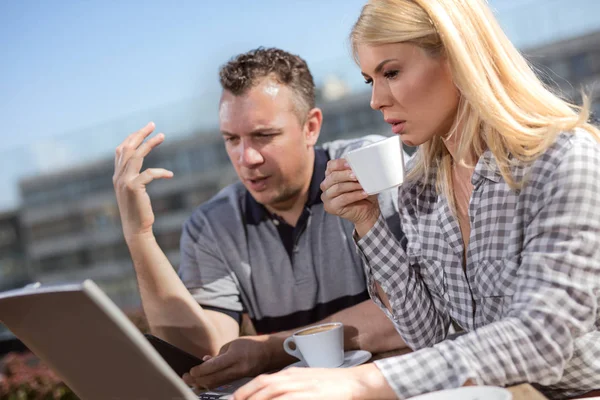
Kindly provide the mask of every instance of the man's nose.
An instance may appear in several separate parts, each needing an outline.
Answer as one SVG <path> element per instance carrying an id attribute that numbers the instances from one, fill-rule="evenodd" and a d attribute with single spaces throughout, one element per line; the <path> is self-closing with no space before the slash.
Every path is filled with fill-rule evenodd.
<path id="1" fill-rule="evenodd" d="M 264 160 L 260 152 L 250 143 L 242 142 L 240 150 L 240 155 L 239 162 L 242 166 L 249 167 L 255 166 L 261 164 Z"/>

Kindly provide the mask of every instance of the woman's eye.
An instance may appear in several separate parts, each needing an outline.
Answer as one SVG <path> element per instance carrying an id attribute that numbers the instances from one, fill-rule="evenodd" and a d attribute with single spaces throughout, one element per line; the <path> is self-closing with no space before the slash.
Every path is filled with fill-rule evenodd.
<path id="1" fill-rule="evenodd" d="M 387 71 L 384 73 L 384 77 L 387 79 L 393 79 L 398 76 L 399 72 L 398 70 L 389 70 L 391 71 Z"/>
<path id="2" fill-rule="evenodd" d="M 364 83 L 372 86 L 373 82 L 373 80 L 371 79 L 365 79 Z"/>

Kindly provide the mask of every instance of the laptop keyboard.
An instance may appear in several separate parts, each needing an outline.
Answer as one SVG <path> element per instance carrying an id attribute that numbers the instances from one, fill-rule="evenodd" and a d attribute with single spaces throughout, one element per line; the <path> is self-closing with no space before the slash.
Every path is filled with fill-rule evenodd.
<path id="1" fill-rule="evenodd" d="M 232 396 L 228 394 L 208 393 L 202 393 L 198 395 L 198 399 L 203 400 L 221 400 L 228 399 Z"/>
<path id="2" fill-rule="evenodd" d="M 253 378 L 241 378 L 231 383 L 223 385 L 215 389 L 214 388 L 215 392 L 206 392 L 198 394 L 198 399 L 203 400 L 223 400 L 230 399 L 233 392 L 240 387 L 251 380 Z M 219 393 L 215 393 L 218 391 Z"/>

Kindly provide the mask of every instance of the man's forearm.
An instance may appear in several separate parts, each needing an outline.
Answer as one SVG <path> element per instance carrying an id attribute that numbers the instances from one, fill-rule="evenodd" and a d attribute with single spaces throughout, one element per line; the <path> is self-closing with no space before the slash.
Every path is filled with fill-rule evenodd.
<path id="1" fill-rule="evenodd" d="M 127 238 L 127 243 L 132 257 L 144 310 L 152 333 L 173 344 L 193 354 L 200 356 L 217 354 L 222 345 L 236 338 L 239 332 L 231 323 L 236 324 L 233 320 L 224 322 L 213 314 L 205 312 L 195 300 L 181 281 L 152 234 L 147 234 Z"/>

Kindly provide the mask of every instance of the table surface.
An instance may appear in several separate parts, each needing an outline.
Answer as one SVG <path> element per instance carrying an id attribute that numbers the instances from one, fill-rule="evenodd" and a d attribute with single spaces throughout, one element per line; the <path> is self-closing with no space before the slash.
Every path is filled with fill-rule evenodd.
<path id="1" fill-rule="evenodd" d="M 506 388 L 513 394 L 513 400 L 547 400 L 547 398 L 533 387 L 530 384 L 525 383 Z M 404 349 L 395 350 L 377 354 L 374 355 L 370 361 L 373 361 L 388 357 L 401 355 L 409 353 L 412 351 L 409 347 Z"/>

